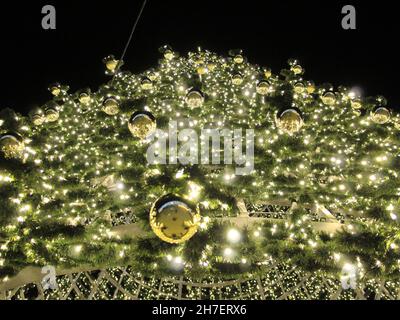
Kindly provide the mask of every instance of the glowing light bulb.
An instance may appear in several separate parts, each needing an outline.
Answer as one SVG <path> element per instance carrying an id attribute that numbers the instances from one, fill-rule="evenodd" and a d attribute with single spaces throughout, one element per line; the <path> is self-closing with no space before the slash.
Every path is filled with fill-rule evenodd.
<path id="1" fill-rule="evenodd" d="M 241 239 L 241 235 L 239 231 L 235 229 L 230 229 L 227 234 L 227 238 L 230 243 L 238 243 Z"/>

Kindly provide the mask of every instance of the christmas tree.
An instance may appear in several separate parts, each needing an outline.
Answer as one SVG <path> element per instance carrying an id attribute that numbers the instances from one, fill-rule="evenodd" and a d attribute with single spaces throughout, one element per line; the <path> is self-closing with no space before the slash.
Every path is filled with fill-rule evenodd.
<path id="1" fill-rule="evenodd" d="M 53 99 L 27 116 L 18 115 L 9 109 L 2 110 L 0 118 L 0 277 L 4 284 L 27 267 L 53 266 L 58 270 L 93 270 L 126 266 L 141 276 L 154 278 L 171 277 L 234 279 L 265 276 L 271 265 L 279 264 L 292 267 L 299 272 L 318 275 L 308 284 L 319 299 L 318 289 L 326 279 L 339 279 L 345 269 L 357 270 L 357 277 L 366 283 L 375 279 L 397 283 L 400 275 L 400 232 L 398 220 L 400 181 L 397 168 L 400 164 L 400 116 L 391 111 L 383 96 L 364 98 L 344 87 L 335 88 L 328 84 L 317 85 L 304 77 L 305 70 L 297 60 L 290 60 L 288 68 L 275 75 L 270 69 L 249 63 L 240 50 L 232 50 L 227 58 L 201 49 L 182 57 L 167 46 L 160 50 L 162 54 L 158 67 L 136 75 L 121 70 L 122 62 L 111 56 L 104 59 L 106 70 L 113 79 L 93 93 L 89 88 L 71 94 L 67 85 L 54 84 L 49 87 Z M 223 129 L 229 134 L 217 148 L 203 148 L 211 143 L 205 133 Z M 180 139 L 179 132 L 188 128 L 200 139 Z M 237 129 L 253 132 L 254 143 L 249 150 L 249 135 L 234 136 Z M 226 161 L 227 145 L 242 162 Z M 173 123 L 178 136 L 175 148 L 170 133 Z M 148 153 L 152 149 L 155 160 L 149 162 Z M 251 156 L 244 159 L 237 154 Z M 282 281 L 290 283 L 290 277 Z"/>

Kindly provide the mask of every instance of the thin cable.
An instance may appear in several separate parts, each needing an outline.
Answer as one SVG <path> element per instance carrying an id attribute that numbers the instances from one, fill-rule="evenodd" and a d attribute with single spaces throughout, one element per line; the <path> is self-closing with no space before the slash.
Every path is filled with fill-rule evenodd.
<path id="1" fill-rule="evenodd" d="M 144 9 L 147 2 L 147 0 L 144 0 L 139 13 L 134 24 L 127 42 L 120 59 L 119 60 L 111 83 L 113 83 L 116 76 L 121 66 L 121 64 L 125 56 L 131 42 L 138 23 L 140 19 Z"/>

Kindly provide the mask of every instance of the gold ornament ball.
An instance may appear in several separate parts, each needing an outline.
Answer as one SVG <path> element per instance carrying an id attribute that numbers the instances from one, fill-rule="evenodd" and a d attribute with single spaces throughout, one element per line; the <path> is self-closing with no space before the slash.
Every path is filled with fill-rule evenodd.
<path id="1" fill-rule="evenodd" d="M 147 78 L 142 79 L 141 83 L 141 87 L 142 89 L 148 91 L 146 90 L 151 90 L 153 88 L 153 84 L 151 80 L 150 79 L 146 77 Z"/>
<path id="2" fill-rule="evenodd" d="M 148 74 L 148 78 L 151 79 L 149 80 L 153 82 L 154 81 L 157 79 L 157 74 L 155 72 L 151 72 Z"/>
<path id="3" fill-rule="evenodd" d="M 109 55 L 111 56 L 106 57 L 103 61 L 105 65 L 107 70 L 111 72 L 115 72 L 116 69 L 119 63 L 119 60 L 116 60 L 113 55 Z"/>
<path id="4" fill-rule="evenodd" d="M 53 96 L 59 96 L 61 92 L 61 85 L 59 83 L 55 83 L 55 84 L 50 85 L 49 90 Z"/>
<path id="5" fill-rule="evenodd" d="M 43 124 L 45 121 L 46 120 L 44 115 L 41 109 L 36 109 L 33 113 L 32 118 L 32 122 L 35 126 L 39 126 Z"/>
<path id="6" fill-rule="evenodd" d="M 296 109 L 290 108 L 285 110 L 280 114 L 278 115 L 277 120 L 277 126 L 283 131 L 291 135 L 299 131 L 303 125 L 303 120 L 300 114 Z"/>
<path id="7" fill-rule="evenodd" d="M 308 94 L 313 94 L 315 91 L 316 90 L 315 85 L 313 82 L 308 82 L 307 85 L 306 90 Z"/>
<path id="8" fill-rule="evenodd" d="M 162 240 L 168 243 L 175 244 L 179 244 L 187 241 L 196 234 L 201 218 L 198 207 L 192 204 L 180 197 L 172 195 L 168 195 L 160 199 L 154 203 L 150 211 L 150 225 L 154 233 Z"/>
<path id="9" fill-rule="evenodd" d="M 295 93 L 300 94 L 304 93 L 306 89 L 304 84 L 301 82 L 297 82 L 296 84 L 295 82 L 294 89 Z"/>
<path id="10" fill-rule="evenodd" d="M 79 95 L 79 102 L 85 105 L 88 105 L 90 103 L 91 99 L 90 94 L 89 94 L 85 92 L 84 92 Z"/>
<path id="11" fill-rule="evenodd" d="M 362 100 L 360 99 L 356 99 L 351 101 L 351 105 L 353 109 L 358 110 L 362 108 Z"/>
<path id="12" fill-rule="evenodd" d="M 119 113 L 119 104 L 116 98 L 112 97 L 108 97 L 110 98 L 105 99 L 103 103 L 102 111 L 106 113 L 108 115 L 115 115 Z"/>
<path id="13" fill-rule="evenodd" d="M 244 59 L 242 55 L 241 54 L 237 54 L 239 55 L 236 55 L 233 59 L 236 64 L 242 64 L 244 61 Z"/>
<path id="14" fill-rule="evenodd" d="M 299 75 L 303 73 L 304 71 L 303 69 L 300 65 L 296 64 L 292 66 L 291 65 L 291 70 L 294 74 Z"/>
<path id="15" fill-rule="evenodd" d="M 383 107 L 377 107 L 372 113 L 372 121 L 378 124 L 383 124 L 387 123 L 390 119 L 391 115 L 389 110 L 387 108 Z"/>
<path id="16" fill-rule="evenodd" d="M 5 134 L 0 137 L 0 149 L 6 159 L 14 159 L 21 158 L 25 147 L 22 137 L 18 134 L 10 133 L 6 134 Z"/>
<path id="17" fill-rule="evenodd" d="M 272 92 L 272 88 L 269 82 L 264 80 L 263 80 L 258 83 L 256 88 L 256 92 L 261 95 L 266 95 Z"/>
<path id="18" fill-rule="evenodd" d="M 58 120 L 59 118 L 59 113 L 56 107 L 48 107 L 45 112 L 46 121 L 49 122 L 54 122 Z"/>
<path id="19" fill-rule="evenodd" d="M 204 97 L 201 91 L 197 90 L 192 90 L 187 94 L 186 98 L 186 102 L 187 104 L 190 108 L 197 108 L 202 106 L 204 102 Z"/>
<path id="20" fill-rule="evenodd" d="M 333 92 L 329 91 L 327 92 L 325 92 L 322 97 L 321 96 L 322 101 L 325 105 L 332 106 L 336 103 L 336 96 Z"/>
<path id="21" fill-rule="evenodd" d="M 235 85 L 241 85 L 243 82 L 243 78 L 241 74 L 237 73 L 238 74 L 234 74 L 232 77 L 232 83 Z"/>
<path id="22" fill-rule="evenodd" d="M 169 49 L 164 52 L 164 56 L 166 60 L 172 60 L 174 57 L 174 53 L 170 50 Z"/>
<path id="23" fill-rule="evenodd" d="M 147 112 L 135 112 L 131 117 L 128 123 L 128 128 L 133 136 L 142 140 L 146 138 L 150 135 L 155 132 L 156 128 L 156 122 L 154 117 L 151 113 Z"/>

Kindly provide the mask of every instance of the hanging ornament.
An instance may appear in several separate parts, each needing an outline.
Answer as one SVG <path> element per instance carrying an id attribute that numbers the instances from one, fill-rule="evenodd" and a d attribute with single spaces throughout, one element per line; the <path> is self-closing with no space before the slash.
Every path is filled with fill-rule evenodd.
<path id="1" fill-rule="evenodd" d="M 21 158 L 25 147 L 23 139 L 18 133 L 6 133 L 8 134 L 1 135 L 0 138 L 0 149 L 6 159 L 16 159 Z"/>
<path id="2" fill-rule="evenodd" d="M 143 111 L 139 111 L 134 113 L 133 113 L 128 123 L 128 127 L 130 131 L 133 136 L 143 140 L 153 133 L 156 129 L 156 120 L 154 116 L 149 112 Z"/>
<path id="3" fill-rule="evenodd" d="M 195 235 L 199 226 L 201 218 L 198 206 L 192 204 L 179 196 L 171 195 L 166 195 L 155 202 L 150 211 L 150 225 L 154 233 L 163 241 L 173 244 L 179 244 L 187 241 Z"/>
<path id="4" fill-rule="evenodd" d="M 391 115 L 390 110 L 385 107 L 380 106 L 376 108 L 371 113 L 372 121 L 378 124 L 383 124 L 387 123 L 390 119 Z"/>
<path id="5" fill-rule="evenodd" d="M 102 110 L 104 112 L 108 115 L 115 115 L 119 113 L 119 103 L 117 98 L 115 97 L 109 97 L 104 100 Z"/>
<path id="6" fill-rule="evenodd" d="M 40 109 L 35 109 L 32 114 L 31 116 L 32 122 L 35 126 L 39 126 L 43 124 L 45 121 L 46 120 L 42 110 Z"/>
<path id="7" fill-rule="evenodd" d="M 328 91 L 324 93 L 321 98 L 322 101 L 325 105 L 332 106 L 336 103 L 336 97 L 335 93 L 331 91 Z"/>
<path id="8" fill-rule="evenodd" d="M 301 82 L 297 82 L 296 84 L 295 82 L 294 89 L 295 93 L 300 94 L 304 93 L 306 89 L 304 84 Z"/>
<path id="9" fill-rule="evenodd" d="M 148 77 L 150 80 L 150 81 L 154 82 L 157 78 L 157 74 L 154 72 L 149 72 Z"/>
<path id="10" fill-rule="evenodd" d="M 91 101 L 91 94 L 89 89 L 87 89 L 79 94 L 79 102 L 84 105 L 87 106 Z"/>
<path id="11" fill-rule="evenodd" d="M 204 102 L 204 97 L 203 93 L 199 90 L 194 89 L 190 91 L 189 92 L 186 97 L 186 101 L 187 105 L 191 108 L 197 108 L 202 106 Z"/>
<path id="12" fill-rule="evenodd" d="M 59 117 L 58 108 L 58 104 L 54 102 L 51 102 L 47 105 L 45 113 L 47 123 L 48 122 L 53 122 L 57 121 Z"/>
<path id="13" fill-rule="evenodd" d="M 276 124 L 278 128 L 287 133 L 291 135 L 299 131 L 303 125 L 303 120 L 301 114 L 301 113 L 298 109 L 294 108 L 289 108 L 284 110 L 277 114 L 276 120 Z"/>
<path id="14" fill-rule="evenodd" d="M 233 59 L 233 61 L 237 64 L 242 64 L 244 61 L 244 56 L 243 58 L 242 54 L 237 54 Z"/>
<path id="15" fill-rule="evenodd" d="M 308 81 L 306 86 L 306 90 L 308 94 L 313 94 L 315 92 L 316 88 L 314 82 L 310 81 Z"/>
<path id="16" fill-rule="evenodd" d="M 237 86 L 242 84 L 243 82 L 243 78 L 241 74 L 239 73 L 237 73 L 233 75 L 232 78 L 232 82 L 234 85 L 238 85 Z"/>
<path id="17" fill-rule="evenodd" d="M 103 63 L 105 64 L 107 70 L 106 72 L 111 75 L 115 73 L 118 66 L 119 68 L 123 65 L 123 61 L 120 61 L 116 59 L 115 58 L 113 55 L 110 55 L 103 59 Z"/>
<path id="18" fill-rule="evenodd" d="M 273 90 L 273 89 L 269 82 L 265 80 L 260 80 L 262 81 L 259 81 L 256 88 L 256 92 L 261 95 L 266 95 L 272 92 Z"/>
<path id="19" fill-rule="evenodd" d="M 153 84 L 151 80 L 147 77 L 146 77 L 141 80 L 141 87 L 142 89 L 148 91 L 146 90 L 151 90 L 153 88 Z"/>
<path id="20" fill-rule="evenodd" d="M 291 66 L 291 71 L 296 75 L 300 75 L 304 73 L 304 71 L 301 65 L 296 64 L 296 65 Z"/>
<path id="21" fill-rule="evenodd" d="M 351 101 L 351 105 L 354 110 L 358 110 L 362 108 L 363 104 L 362 106 L 362 100 L 358 98 L 355 99 Z"/>
<path id="22" fill-rule="evenodd" d="M 58 96 L 60 95 L 62 88 L 61 84 L 57 83 L 53 83 L 55 84 L 51 84 L 48 89 L 51 93 L 52 95 L 57 97 Z"/>
<path id="23" fill-rule="evenodd" d="M 58 106 L 56 103 L 49 103 L 45 110 L 45 115 L 47 123 L 48 122 L 54 122 L 58 120 L 59 119 L 59 115 Z"/>
<path id="24" fill-rule="evenodd" d="M 172 50 L 168 49 L 166 51 L 165 49 L 164 56 L 166 60 L 172 60 L 174 58 L 174 54 Z"/>

